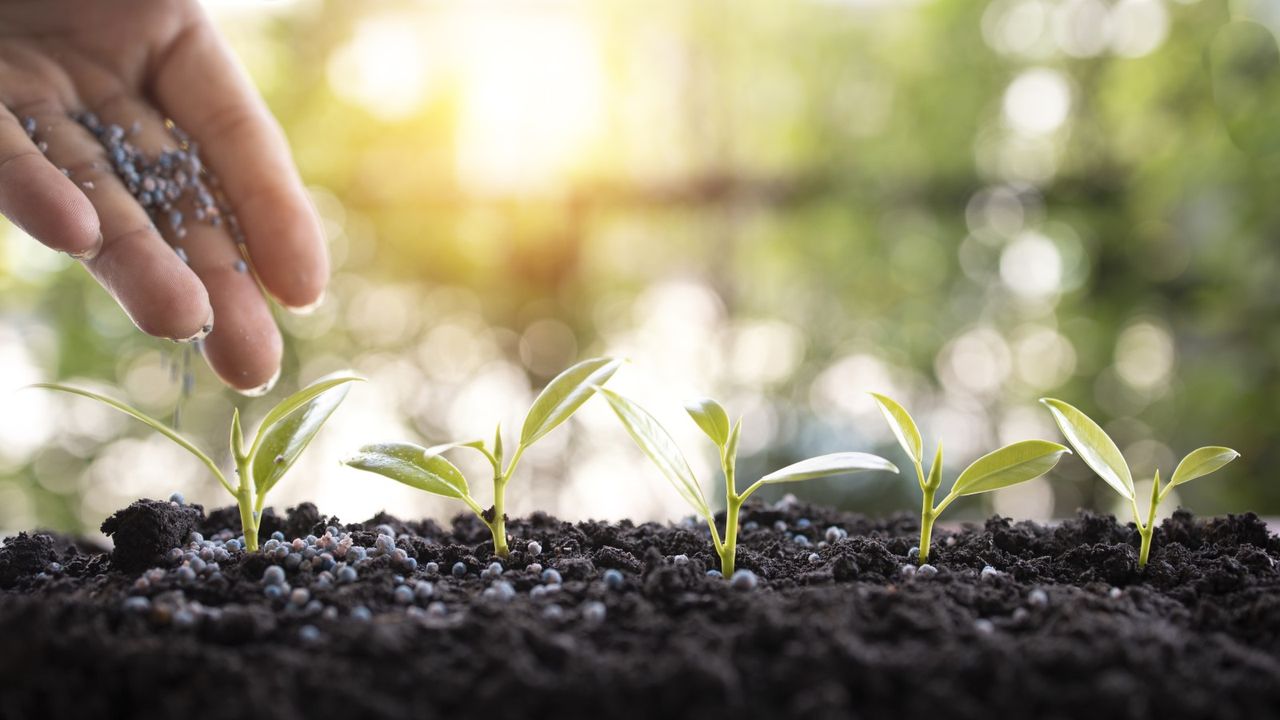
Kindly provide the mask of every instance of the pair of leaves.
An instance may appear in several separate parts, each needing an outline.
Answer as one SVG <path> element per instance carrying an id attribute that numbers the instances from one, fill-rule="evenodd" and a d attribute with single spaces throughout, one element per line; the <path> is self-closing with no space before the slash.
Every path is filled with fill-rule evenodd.
<path id="1" fill-rule="evenodd" d="M 1029 440 L 1011 444 L 980 457 L 961 472 L 951 490 L 951 495 L 962 496 L 985 493 L 1031 480 L 1044 474 L 1054 467 L 1063 455 L 1071 451 L 1059 444 L 1041 440 Z M 897 440 L 918 467 L 923 463 L 923 443 L 919 430 L 908 412 L 900 404 L 884 395 L 872 393 Z M 925 486 L 937 488 L 941 481 L 942 449 L 940 444 Z"/>
<path id="2" fill-rule="evenodd" d="M 495 471 L 502 472 L 497 464 L 502 456 L 500 428 L 495 435 L 493 455 L 489 454 L 482 441 L 443 444 L 428 448 L 408 443 L 385 443 L 366 446 L 344 462 L 349 466 L 376 473 L 427 492 L 456 499 L 470 498 L 468 483 L 460 470 L 440 454 L 457 446 L 475 448 L 495 459 Z M 526 416 L 521 433 L 521 447 L 527 447 L 566 421 L 619 369 L 622 361 L 609 358 L 593 358 L 579 363 L 565 370 L 548 384 L 535 400 Z"/>
<path id="3" fill-rule="evenodd" d="M 1042 398 L 1040 402 L 1048 408 L 1063 434 L 1089 467 L 1126 499 L 1135 500 L 1134 484 L 1130 470 L 1121 452 L 1114 442 L 1098 424 L 1074 406 L 1054 398 Z M 1229 448 L 1217 446 L 1206 446 L 1193 451 L 1182 459 L 1170 479 L 1165 490 L 1212 473 L 1239 457 L 1239 453 Z"/>
<path id="4" fill-rule="evenodd" d="M 672 437 L 650 413 L 629 399 L 609 390 L 600 391 L 633 439 L 683 498 L 705 519 L 712 522 L 712 515 L 700 486 L 687 461 Z M 872 470 L 885 470 L 897 472 L 897 468 L 887 461 L 874 455 L 850 452 L 825 455 L 798 462 L 763 477 L 740 497 L 745 498 L 761 485 L 801 481 L 823 477 Z M 688 403 L 686 410 L 696 423 L 721 449 L 729 464 L 736 456 L 737 442 L 740 432 L 740 422 L 730 427 L 727 412 L 713 400 L 705 398 Z"/>
<path id="5" fill-rule="evenodd" d="M 363 379 L 345 371 L 326 376 L 281 401 L 265 417 L 250 451 L 244 452 L 240 430 L 238 409 L 233 417 L 232 446 L 237 460 L 252 459 L 252 471 L 258 496 L 262 496 L 278 482 L 295 462 L 347 394 L 348 383 Z M 227 490 L 235 496 L 235 491 L 217 465 L 200 449 L 174 429 L 123 402 L 95 392 L 63 384 L 47 383 L 32 386 L 87 397 L 109 406 L 145 424 L 193 454 L 211 470 Z"/>

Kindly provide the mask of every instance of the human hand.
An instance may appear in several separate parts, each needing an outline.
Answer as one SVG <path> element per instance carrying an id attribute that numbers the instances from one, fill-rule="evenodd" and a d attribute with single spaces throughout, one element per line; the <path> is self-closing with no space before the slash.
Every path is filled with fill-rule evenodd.
<path id="1" fill-rule="evenodd" d="M 243 392 L 266 392 L 278 374 L 283 341 L 254 275 L 269 294 L 290 309 L 306 309 L 321 300 L 328 274 L 328 261 L 319 225 L 293 163 L 282 131 L 195 0 L 0 0 L 0 161 L 0 212 L 43 244 L 78 258 L 146 334 L 178 340 L 204 339 L 204 353 L 211 367 L 227 384 Z M 126 139 L 149 157 L 178 146 L 163 121 L 170 117 L 199 144 L 206 166 L 220 182 L 227 204 L 239 221 L 253 273 L 244 272 L 241 253 L 226 226 L 189 220 L 180 239 L 166 222 L 155 224 L 113 170 L 101 143 L 71 116 L 85 111 L 134 132 Z M 25 118 L 34 118 L 34 139 L 22 125 Z M 189 198 L 178 205 L 190 217 Z"/>

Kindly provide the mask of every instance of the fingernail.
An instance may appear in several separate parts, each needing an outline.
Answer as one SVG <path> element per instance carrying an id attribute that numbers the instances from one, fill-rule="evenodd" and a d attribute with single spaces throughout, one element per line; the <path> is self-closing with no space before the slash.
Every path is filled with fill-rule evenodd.
<path id="1" fill-rule="evenodd" d="M 103 245 L 103 235 L 99 232 L 93 245 L 88 249 L 75 253 L 67 253 L 74 259 L 81 261 L 89 261 L 95 258 L 101 250 Z"/>
<path id="2" fill-rule="evenodd" d="M 214 324 L 213 312 L 211 310 L 207 321 L 197 333 L 187 338 L 176 339 L 175 341 L 181 343 L 191 343 L 199 341 L 207 337 L 213 328 Z"/>
<path id="3" fill-rule="evenodd" d="M 308 305 L 298 306 L 285 306 L 293 314 L 303 316 L 312 314 L 323 304 L 327 297 L 327 292 L 322 292 L 317 300 Z"/>
<path id="4" fill-rule="evenodd" d="M 260 386 L 248 389 L 244 389 L 232 388 L 242 395 L 249 397 L 258 397 L 266 394 L 271 391 L 281 376 L 281 368 L 278 367 L 273 375 L 267 382 Z"/>

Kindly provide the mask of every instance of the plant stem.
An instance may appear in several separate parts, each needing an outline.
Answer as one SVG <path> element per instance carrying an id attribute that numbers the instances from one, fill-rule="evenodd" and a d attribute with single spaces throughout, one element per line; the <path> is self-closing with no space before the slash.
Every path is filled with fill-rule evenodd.
<path id="1" fill-rule="evenodd" d="M 494 541 L 495 554 L 504 560 L 509 556 L 505 527 L 505 517 L 504 513 L 506 478 L 500 477 L 495 479 L 494 494 L 494 503 L 492 509 L 493 519 L 488 522 Z"/>
<path id="2" fill-rule="evenodd" d="M 503 470 L 495 457 L 494 494 L 494 503 L 491 510 L 491 519 L 483 514 L 481 516 L 488 526 L 493 537 L 495 553 L 499 558 L 506 559 L 509 555 L 509 550 L 505 528 L 505 488 L 510 478 L 513 474 L 526 448 L 525 444 L 519 444 L 505 470 Z"/>
<path id="3" fill-rule="evenodd" d="M 1148 562 L 1151 544 L 1154 532 L 1154 525 L 1156 510 L 1160 500 L 1161 492 L 1159 472 L 1157 470 L 1153 483 L 1150 504 L 1145 526 L 1139 517 L 1136 500 L 1133 505 L 1135 516 L 1141 539 L 1139 558 L 1138 563 L 1139 569 L 1144 568 Z"/>
<path id="4" fill-rule="evenodd" d="M 259 514 L 255 512 L 255 508 L 251 468 L 247 459 L 237 460 L 239 483 L 235 493 L 239 510 L 242 527 L 242 532 L 245 539 L 245 549 L 249 552 L 256 552 L 258 548 L 258 534 Z"/>
<path id="5" fill-rule="evenodd" d="M 741 497 L 735 494 L 729 497 L 726 509 L 725 539 L 720 552 L 721 566 L 721 575 L 726 578 L 731 577 L 735 570 L 736 558 L 736 545 L 738 530 L 740 509 L 743 502 Z"/>
<path id="6" fill-rule="evenodd" d="M 924 487 L 921 514 L 921 528 L 918 555 L 918 565 L 926 564 L 929 553 L 933 525 L 939 513 L 933 506 L 936 488 Z"/>
<path id="7" fill-rule="evenodd" d="M 726 513 L 724 543 L 717 548 L 721 563 L 721 575 L 726 579 L 732 576 L 736 563 L 736 545 L 738 530 L 740 509 L 746 497 L 754 490 L 754 486 L 740 496 L 736 490 L 736 457 L 732 457 L 721 447 L 721 464 L 726 486 Z"/>

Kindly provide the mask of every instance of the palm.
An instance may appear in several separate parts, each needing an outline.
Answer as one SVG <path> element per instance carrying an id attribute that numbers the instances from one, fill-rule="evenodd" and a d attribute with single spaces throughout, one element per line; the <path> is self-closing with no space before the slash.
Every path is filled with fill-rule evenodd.
<path id="1" fill-rule="evenodd" d="M 0 211 L 44 244 L 79 257 L 140 328 L 151 334 L 181 340 L 207 335 L 204 351 L 213 369 L 232 387 L 248 391 L 268 385 L 278 371 L 282 343 L 269 308 L 254 278 L 287 307 L 310 307 L 322 295 L 328 264 L 317 226 L 278 128 L 195 1 L 0 0 L 0 100 L 8 110 L 0 110 Z M 163 121 L 170 117 L 198 143 L 208 168 L 221 182 L 226 204 L 240 220 L 250 273 L 225 225 L 187 221 L 181 234 L 167 223 L 152 224 L 152 219 L 110 167 L 102 144 L 71 116 L 84 111 L 133 131 L 127 141 L 152 157 L 177 145 Z M 34 119 L 34 138 L 21 125 L 28 118 Z M 189 197 L 175 205 L 190 217 Z"/>

